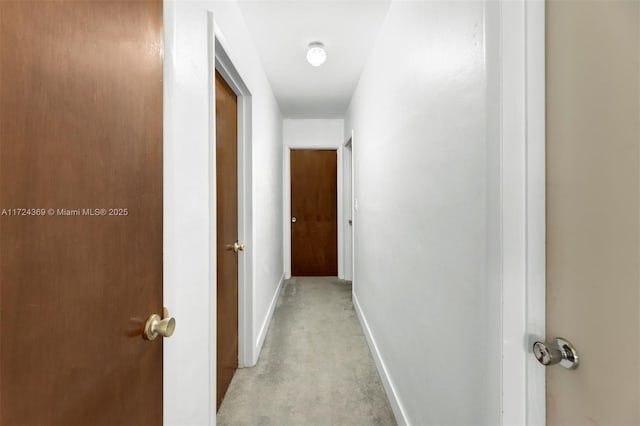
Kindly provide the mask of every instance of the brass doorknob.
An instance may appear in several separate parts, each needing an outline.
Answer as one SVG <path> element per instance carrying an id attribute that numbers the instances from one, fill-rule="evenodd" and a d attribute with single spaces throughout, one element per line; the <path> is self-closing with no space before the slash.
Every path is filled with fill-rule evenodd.
<path id="1" fill-rule="evenodd" d="M 244 251 L 245 249 L 245 245 L 243 244 L 239 244 L 236 240 L 233 245 L 233 250 L 236 254 L 237 253 L 240 251 Z"/>
<path id="2" fill-rule="evenodd" d="M 171 317 L 163 319 L 157 314 L 152 314 L 148 319 L 145 325 L 144 334 L 145 339 L 150 340 L 155 340 L 158 336 L 167 337 L 172 336 L 175 330 L 176 323 L 175 319 Z"/>

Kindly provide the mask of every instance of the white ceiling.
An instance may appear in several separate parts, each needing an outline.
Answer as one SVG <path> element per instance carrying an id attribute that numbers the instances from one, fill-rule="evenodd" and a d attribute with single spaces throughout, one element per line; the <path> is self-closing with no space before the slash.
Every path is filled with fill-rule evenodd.
<path id="1" fill-rule="evenodd" d="M 345 112 L 382 23 L 390 4 L 389 0 L 336 1 L 332 0 L 291 0 L 287 1 L 269 0 L 239 0 L 240 7 L 284 116 L 289 117 L 339 117 Z M 328 60 L 321 67 L 313 67 L 306 60 L 307 45 L 314 41 L 324 42 Z"/>

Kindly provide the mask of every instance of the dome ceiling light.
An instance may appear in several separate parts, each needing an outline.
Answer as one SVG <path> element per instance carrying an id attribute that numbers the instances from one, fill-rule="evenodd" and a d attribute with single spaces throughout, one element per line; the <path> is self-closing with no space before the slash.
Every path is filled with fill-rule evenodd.
<path id="1" fill-rule="evenodd" d="M 321 65 L 325 62 L 327 57 L 326 53 L 324 49 L 324 44 L 320 42 L 313 42 L 309 44 L 309 48 L 306 56 L 307 60 L 312 66 L 317 67 Z"/>

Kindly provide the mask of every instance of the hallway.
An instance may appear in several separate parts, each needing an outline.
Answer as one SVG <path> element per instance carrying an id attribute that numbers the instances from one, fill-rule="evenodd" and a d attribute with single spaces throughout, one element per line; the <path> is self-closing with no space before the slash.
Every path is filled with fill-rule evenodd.
<path id="1" fill-rule="evenodd" d="M 640 425 L 640 0 L 108 0 L 0 0 L 0 426 L 22 425 L 201 426 L 451 426 Z"/>
<path id="2" fill-rule="evenodd" d="M 333 278 L 295 278 L 285 281 L 258 364 L 252 368 L 238 369 L 218 413 L 217 425 L 395 425 L 396 423 L 351 301 L 351 283 Z"/>

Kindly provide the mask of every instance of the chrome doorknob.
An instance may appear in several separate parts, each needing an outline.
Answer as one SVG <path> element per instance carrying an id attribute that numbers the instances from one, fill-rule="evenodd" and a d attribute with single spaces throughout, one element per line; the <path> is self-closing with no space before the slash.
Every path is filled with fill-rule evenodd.
<path id="1" fill-rule="evenodd" d="M 552 341 L 553 342 L 545 343 L 538 341 L 533 344 L 533 353 L 536 358 L 542 365 L 547 366 L 558 364 L 567 369 L 576 369 L 579 364 L 579 357 L 575 348 L 569 341 L 563 338 L 557 338 Z"/>
<path id="2" fill-rule="evenodd" d="M 296 223 L 297 222 L 297 218 L 296 217 L 292 217 L 291 220 L 292 223 Z"/>
<path id="3" fill-rule="evenodd" d="M 158 336 L 167 337 L 172 336 L 175 330 L 176 323 L 175 319 L 171 317 L 163 319 L 157 314 L 152 314 L 148 319 L 145 325 L 144 331 L 144 335 L 145 339 L 150 340 L 155 340 Z"/>
<path id="4" fill-rule="evenodd" d="M 240 251 L 244 251 L 245 249 L 245 245 L 243 244 L 239 244 L 236 240 L 233 245 L 232 247 L 234 252 L 237 253 Z"/>

